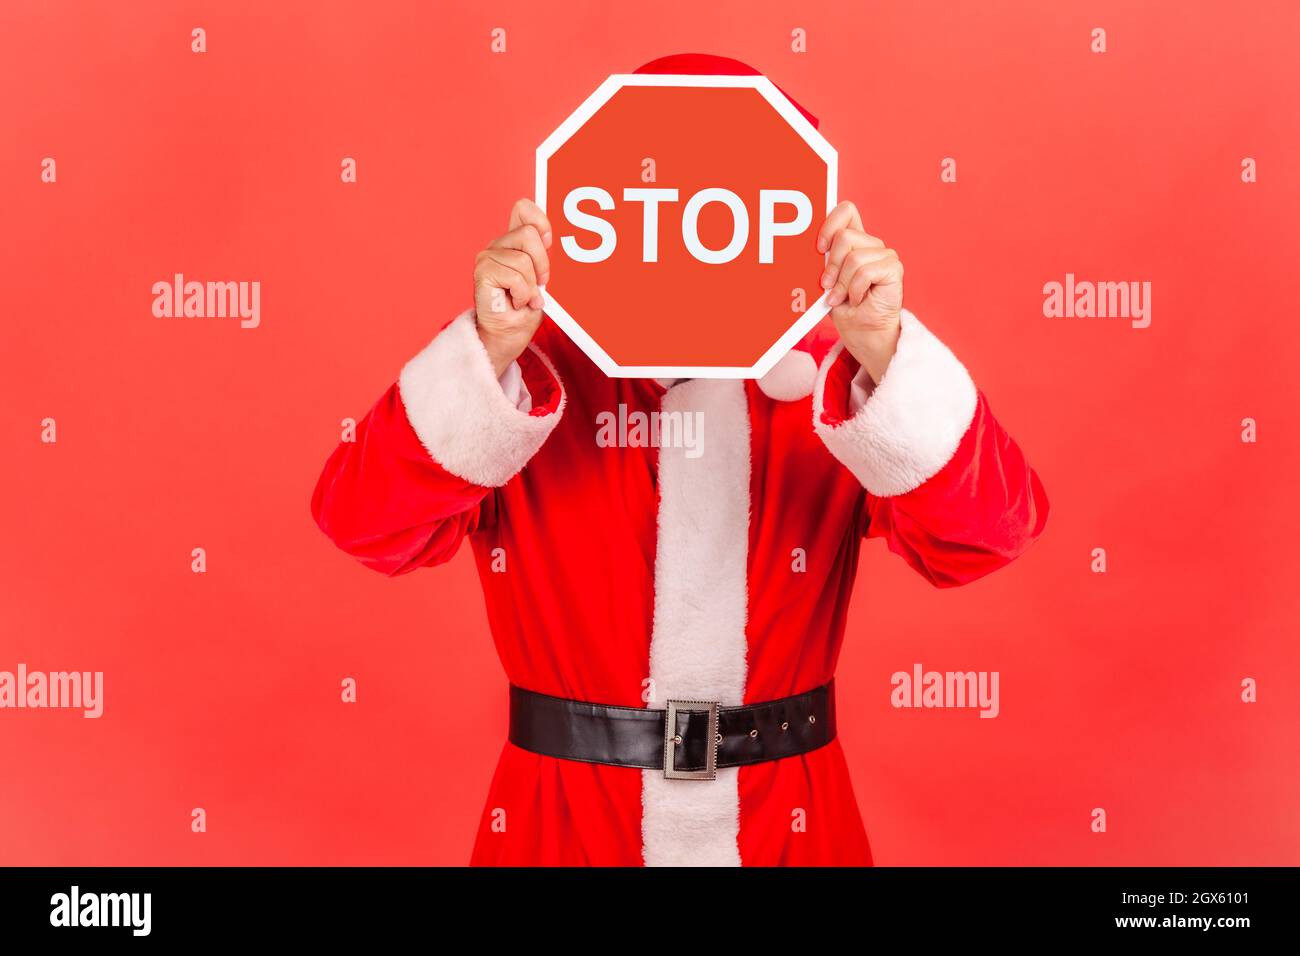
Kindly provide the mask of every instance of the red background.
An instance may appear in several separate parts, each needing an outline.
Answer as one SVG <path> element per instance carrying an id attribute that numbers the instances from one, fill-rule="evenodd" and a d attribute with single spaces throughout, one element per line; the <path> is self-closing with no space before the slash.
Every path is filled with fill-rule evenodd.
<path id="1" fill-rule="evenodd" d="M 841 157 L 840 188 L 907 264 L 907 304 L 961 356 L 1040 471 L 1054 506 L 1045 538 L 1011 568 L 962 590 L 936 592 L 876 543 L 868 547 L 840 673 L 841 733 L 879 864 L 1299 864 L 1296 541 L 1295 261 L 1300 252 L 1295 4 L 1148 3 L 594 4 L 568 12 L 517 3 L 8 3 L 0 11 L 2 246 L 0 668 L 104 670 L 107 705 L 99 721 L 69 711 L 0 710 L 0 864 L 463 863 L 504 733 L 505 695 L 467 550 L 448 567 L 388 581 L 333 550 L 308 517 L 309 492 L 345 416 L 359 417 L 439 325 L 469 302 L 473 252 L 503 228 L 511 201 L 532 194 L 533 149 L 604 77 L 672 52 L 704 50 L 753 63 L 815 113 Z M 891 709 L 889 675 L 919 661 L 927 667 L 1000 671 L 1002 715 Z M 1069 272 L 1083 279 L 1152 281 L 1153 324 L 1044 318 L 1042 285 Z M 152 318 L 152 283 L 180 272 L 199 280 L 260 280 L 263 323 Z M 340 183 L 342 157 L 358 159 L 359 183 Z M 39 442 L 43 417 L 58 419 L 58 444 Z M 344 676 L 359 681 L 359 703 L 339 702 Z M 1259 680 L 1259 703 L 1240 702 L 1242 678 Z M 1107 29 L 1108 53 L 1089 52 L 1091 28 Z M 208 53 L 190 53 L 192 27 L 208 30 Z M 190 572 L 191 548 L 207 548 L 208 573 Z M 508 53 L 490 53 L 490 30 L 507 29 Z M 940 183 L 941 158 L 957 159 L 958 182 Z M 207 809 L 208 833 L 190 832 L 191 808 Z M 1089 832 L 1092 808 L 1108 810 L 1108 832 Z M 44 156 L 58 160 L 58 183 L 39 181 Z M 1259 421 L 1258 444 L 1239 440 L 1245 416 Z M 790 52 L 792 28 L 808 30 L 808 53 Z M 1108 573 L 1089 571 L 1095 547 L 1108 549 Z M 1259 182 L 1240 181 L 1245 156 L 1259 161 Z"/>

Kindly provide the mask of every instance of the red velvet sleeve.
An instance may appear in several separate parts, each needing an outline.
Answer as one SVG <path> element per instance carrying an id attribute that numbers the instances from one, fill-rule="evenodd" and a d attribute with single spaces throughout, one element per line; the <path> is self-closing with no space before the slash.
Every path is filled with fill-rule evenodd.
<path id="1" fill-rule="evenodd" d="M 1043 530 L 1050 509 L 1042 484 L 1016 443 L 995 419 L 984 396 L 980 393 L 974 417 L 951 460 L 940 471 L 912 491 L 888 498 L 868 494 L 869 521 L 866 536 L 884 538 L 888 547 L 938 587 L 950 587 L 967 583 L 1003 566 L 1024 552 Z"/>
<path id="2" fill-rule="evenodd" d="M 311 511 L 319 527 L 338 547 L 371 568 L 391 576 L 451 559 L 464 538 L 492 519 L 493 503 L 489 488 L 478 486 L 451 474 L 429 456 L 408 420 L 398 386 L 394 383 L 357 426 L 355 441 L 340 443 L 326 463 L 311 500 Z"/>
<path id="3" fill-rule="evenodd" d="M 850 410 L 851 383 L 860 366 L 845 349 L 837 349 L 828 357 L 815 396 L 815 428 L 835 456 L 857 476 L 867 491 L 867 537 L 878 537 L 936 586 L 949 587 L 970 582 L 1014 560 L 1043 532 L 1050 507 L 1042 484 L 1019 447 L 995 419 L 985 396 L 976 389 L 964 367 L 916 318 L 906 311 L 898 349 L 880 383 L 857 411 Z"/>
<path id="4" fill-rule="evenodd" d="M 446 325 L 426 348 L 406 364 L 398 380 L 359 423 L 355 440 L 342 442 L 327 461 L 310 503 L 317 524 L 341 549 L 376 570 L 391 576 L 451 559 L 466 536 L 494 521 L 498 496 L 493 493 L 522 470 L 560 420 L 565 401 L 563 387 L 548 360 L 532 346 L 517 360 L 533 406 L 523 412 L 506 396 L 477 335 L 473 315 L 467 312 Z"/>

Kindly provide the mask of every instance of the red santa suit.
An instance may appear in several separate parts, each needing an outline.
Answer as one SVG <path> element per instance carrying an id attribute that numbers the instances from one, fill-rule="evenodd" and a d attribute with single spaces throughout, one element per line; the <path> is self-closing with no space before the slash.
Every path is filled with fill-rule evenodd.
<path id="1" fill-rule="evenodd" d="M 391 576 L 448 562 L 467 538 L 477 563 L 496 649 L 510 684 L 559 698 L 658 709 L 670 698 L 750 704 L 799 694 L 829 683 L 834 674 L 863 538 L 876 537 L 939 588 L 967 583 L 1010 562 L 1041 532 L 1049 509 L 1040 482 L 958 360 L 915 316 L 904 310 L 897 351 L 877 387 L 833 336 L 814 332 L 760 381 L 609 379 L 548 318 L 511 371 L 498 381 L 468 311 L 443 327 L 328 460 L 311 502 L 315 519 L 334 543 L 369 567 Z M 665 779 L 663 772 L 559 759 L 504 743 L 470 862 L 503 865 L 867 865 L 872 858 L 837 738 L 806 754 L 720 770 L 713 781 Z M 651 413 L 690 415 L 703 427 L 694 448 L 684 442 L 612 444 L 597 438 L 619 412 L 631 423 Z M 809 826 L 796 833 L 790 823 L 793 809 L 803 808 Z M 494 808 L 506 810 L 505 832 L 491 828 Z"/>

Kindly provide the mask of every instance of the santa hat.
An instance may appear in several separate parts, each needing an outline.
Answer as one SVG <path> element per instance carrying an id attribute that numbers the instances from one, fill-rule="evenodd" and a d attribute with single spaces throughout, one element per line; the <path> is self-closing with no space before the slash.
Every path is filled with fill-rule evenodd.
<path id="1" fill-rule="evenodd" d="M 838 339 L 834 331 L 821 322 L 783 356 L 773 368 L 758 380 L 758 387 L 769 397 L 779 401 L 797 401 L 812 393 L 820 361 Z M 687 53 L 661 57 L 642 66 L 634 72 L 641 74 L 724 75 L 761 75 L 759 71 L 738 60 L 709 54 Z M 815 128 L 819 126 L 817 118 L 778 86 L 779 90 Z"/>

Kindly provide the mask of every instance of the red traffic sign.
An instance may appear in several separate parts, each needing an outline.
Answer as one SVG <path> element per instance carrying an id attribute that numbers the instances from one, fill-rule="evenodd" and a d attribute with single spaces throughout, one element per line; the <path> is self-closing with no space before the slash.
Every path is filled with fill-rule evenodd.
<path id="1" fill-rule="evenodd" d="M 816 237 L 824 217 L 836 203 L 837 153 L 766 76 L 633 75 L 611 75 L 536 151 L 536 199 L 552 223 L 551 273 L 544 295 L 546 312 L 607 375 L 618 377 L 756 378 L 762 376 L 829 311 L 819 282 L 825 257 L 816 250 Z"/>

